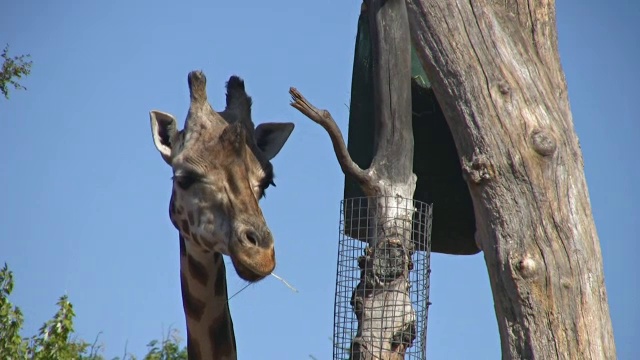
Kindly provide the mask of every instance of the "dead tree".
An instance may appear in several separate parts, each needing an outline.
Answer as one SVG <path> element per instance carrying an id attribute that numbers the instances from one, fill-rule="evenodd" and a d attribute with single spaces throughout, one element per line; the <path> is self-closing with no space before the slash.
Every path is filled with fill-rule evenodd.
<path id="1" fill-rule="evenodd" d="M 416 321 L 408 291 L 411 253 L 415 250 L 411 238 L 411 227 L 413 216 L 413 196 L 416 185 L 416 177 L 413 171 L 413 137 L 411 121 L 411 45 L 405 0 L 373 0 L 367 2 L 374 59 L 374 89 L 376 101 L 375 122 L 375 155 L 370 167 L 365 170 L 352 161 L 340 131 L 328 111 L 315 108 L 294 87 L 290 91 L 293 99 L 292 106 L 323 127 L 329 134 L 338 160 L 344 174 L 353 178 L 362 188 L 366 196 L 372 197 L 368 206 L 375 208 L 374 221 L 369 222 L 373 236 L 359 265 L 363 271 L 360 282 L 354 292 L 352 302 L 359 324 L 357 334 L 352 343 L 351 359 L 402 359 L 406 350 L 414 341 Z"/>
<path id="2" fill-rule="evenodd" d="M 579 143 L 573 127 L 565 80 L 558 54 L 554 1 L 491 0 L 407 0 L 413 42 L 452 132 L 461 164 L 473 201 L 477 229 L 476 242 L 484 253 L 490 277 L 502 346 L 503 359 L 615 359 L 616 355 L 605 287 L 600 246 L 592 215 Z"/>

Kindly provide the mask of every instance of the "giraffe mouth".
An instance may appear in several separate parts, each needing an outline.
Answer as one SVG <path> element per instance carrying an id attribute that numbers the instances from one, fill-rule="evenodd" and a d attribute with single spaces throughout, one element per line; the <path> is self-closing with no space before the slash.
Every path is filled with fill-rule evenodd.
<path id="1" fill-rule="evenodd" d="M 235 270 L 239 277 L 246 281 L 253 282 L 259 281 L 270 275 L 275 267 L 275 253 L 273 247 L 266 249 L 243 249 L 243 251 L 236 253 L 231 247 L 231 257 Z"/>
<path id="2" fill-rule="evenodd" d="M 257 282 L 263 279 L 270 274 L 270 272 L 266 273 L 259 273 L 241 265 L 236 265 L 234 262 L 234 266 L 239 277 L 246 281 L 253 282 Z"/>

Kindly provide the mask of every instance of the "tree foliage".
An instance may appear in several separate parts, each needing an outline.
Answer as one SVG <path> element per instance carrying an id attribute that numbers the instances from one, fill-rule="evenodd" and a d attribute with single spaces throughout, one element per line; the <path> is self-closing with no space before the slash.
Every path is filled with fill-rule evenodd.
<path id="1" fill-rule="evenodd" d="M 75 315 L 72 305 L 66 295 L 61 297 L 57 303 L 58 308 L 53 318 L 44 323 L 37 334 L 31 337 L 22 337 L 21 332 L 24 320 L 22 312 L 8 300 L 13 290 L 14 283 L 13 274 L 6 264 L 0 271 L 0 359 L 7 360 L 106 360 L 102 354 L 103 346 L 98 344 L 98 337 L 93 343 L 89 343 L 74 336 L 73 322 Z M 169 329 L 168 333 L 161 341 L 153 340 L 147 344 L 148 352 L 141 360 L 187 360 L 187 352 L 185 347 L 181 345 L 181 340 L 176 329 Z M 129 354 L 126 350 L 122 358 L 115 358 L 112 360 L 137 360 L 136 356 Z"/>
<path id="2" fill-rule="evenodd" d="M 22 89 L 26 90 L 26 88 L 17 81 L 24 76 L 29 75 L 31 71 L 32 61 L 28 60 L 30 56 L 29 54 L 10 57 L 9 53 L 9 45 L 7 44 L 0 55 L 3 61 L 1 70 L 0 71 L 0 91 L 5 98 L 9 100 L 9 85 L 13 86 L 14 89 L 18 90 Z"/>

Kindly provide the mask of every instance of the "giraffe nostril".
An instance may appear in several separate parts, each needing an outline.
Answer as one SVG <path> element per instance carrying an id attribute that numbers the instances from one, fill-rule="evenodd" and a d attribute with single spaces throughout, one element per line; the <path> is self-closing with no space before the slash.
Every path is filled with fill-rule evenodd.
<path id="1" fill-rule="evenodd" d="M 256 232 L 252 231 L 246 231 L 244 235 L 246 242 L 254 246 L 259 246 L 259 236 Z"/>

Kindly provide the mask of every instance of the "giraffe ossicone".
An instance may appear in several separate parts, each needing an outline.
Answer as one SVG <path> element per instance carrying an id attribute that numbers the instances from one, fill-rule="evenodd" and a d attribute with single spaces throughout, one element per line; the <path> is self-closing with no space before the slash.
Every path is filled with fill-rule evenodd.
<path id="1" fill-rule="evenodd" d="M 200 71 L 191 71 L 188 76 L 190 95 L 190 105 L 183 130 L 179 130 L 176 119 L 170 114 L 156 110 L 150 111 L 151 127 L 154 144 L 164 160 L 173 170 L 173 186 L 169 209 L 170 219 L 180 233 L 181 276 L 183 304 L 187 321 L 189 359 L 236 358 L 233 328 L 227 302 L 225 267 L 221 254 L 229 256 L 237 273 L 242 279 L 252 282 L 258 281 L 269 275 L 275 267 L 274 241 L 258 203 L 268 186 L 273 184 L 273 169 L 270 160 L 278 154 L 294 128 L 294 123 L 263 123 L 255 127 L 251 117 L 251 99 L 246 93 L 243 80 L 233 75 L 227 83 L 226 108 L 221 112 L 214 111 L 207 99 L 205 75 Z"/>

